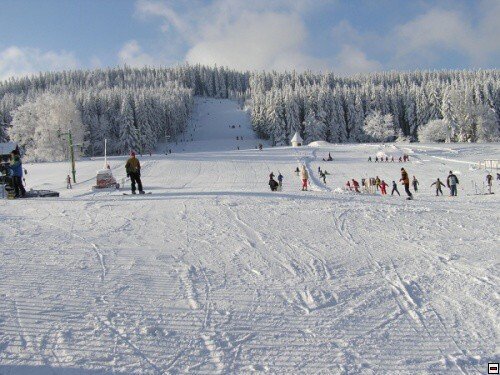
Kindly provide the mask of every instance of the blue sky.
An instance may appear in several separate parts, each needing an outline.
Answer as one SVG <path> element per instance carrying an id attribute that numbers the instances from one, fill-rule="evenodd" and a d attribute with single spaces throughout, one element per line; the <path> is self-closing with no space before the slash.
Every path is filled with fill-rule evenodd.
<path id="1" fill-rule="evenodd" d="M 497 68 L 500 55 L 500 0 L 443 0 L 439 1 L 353 0 L 70 0 L 0 0 L 0 79 L 47 70 L 101 67 L 127 64 L 132 66 L 153 65 L 170 65 L 185 62 L 224 65 L 239 69 L 260 70 L 265 69 L 331 71 L 342 74 L 387 70 L 489 68 Z"/>

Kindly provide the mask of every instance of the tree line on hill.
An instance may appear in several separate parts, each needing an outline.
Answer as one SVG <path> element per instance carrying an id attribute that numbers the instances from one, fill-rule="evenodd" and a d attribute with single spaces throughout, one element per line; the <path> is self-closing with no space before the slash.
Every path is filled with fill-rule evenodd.
<path id="1" fill-rule="evenodd" d="M 167 139 L 174 139 L 185 130 L 192 110 L 194 96 L 234 99 L 249 109 L 254 129 L 260 137 L 271 140 L 274 145 L 286 145 L 297 130 L 307 142 L 322 140 L 334 143 L 355 142 L 382 142 L 396 140 L 471 142 L 498 141 L 500 136 L 500 70 L 387 72 L 340 77 L 328 72 L 323 74 L 288 72 L 239 72 L 228 68 L 184 65 L 170 68 L 119 68 L 50 72 L 0 82 L 0 139 L 17 141 L 31 160 L 63 160 L 67 154 L 66 144 L 59 134 L 71 129 L 83 155 L 103 155 L 103 138 L 109 139 L 109 154 L 122 154 L 131 151 L 148 152 L 154 150 L 158 143 Z"/>

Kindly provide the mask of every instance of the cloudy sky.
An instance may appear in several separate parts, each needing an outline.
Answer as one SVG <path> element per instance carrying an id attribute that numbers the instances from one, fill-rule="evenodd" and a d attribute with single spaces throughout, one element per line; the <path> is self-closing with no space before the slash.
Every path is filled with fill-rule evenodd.
<path id="1" fill-rule="evenodd" d="M 0 0 L 0 79 L 48 70 L 117 66 L 170 65 L 186 62 L 223 65 L 238 69 L 259 70 L 295 70 L 332 71 L 342 75 L 383 70 L 499 68 L 500 54 L 500 0 L 240 0 Z"/>

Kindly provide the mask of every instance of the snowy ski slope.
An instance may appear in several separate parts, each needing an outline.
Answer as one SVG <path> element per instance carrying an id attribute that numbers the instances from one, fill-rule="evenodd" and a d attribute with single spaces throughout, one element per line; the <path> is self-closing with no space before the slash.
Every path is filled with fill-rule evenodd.
<path id="1" fill-rule="evenodd" d="M 448 145 L 320 145 L 320 147 L 255 149 L 256 143 L 246 114 L 229 101 L 197 99 L 196 111 L 185 142 L 161 146 L 160 153 L 141 157 L 143 185 L 152 195 L 123 197 L 122 192 L 91 192 L 95 171 L 102 167 L 102 158 L 77 162 L 79 183 L 70 191 L 65 189 L 67 162 L 26 165 L 28 187 L 59 189 L 61 198 L 0 201 L 0 374 L 133 374 L 196 373 L 359 374 L 487 374 L 487 362 L 499 362 L 499 291 L 500 189 L 496 181 L 493 195 L 473 195 L 472 180 L 481 188 L 486 172 L 475 168 L 479 160 L 500 158 L 499 144 Z M 421 184 L 413 202 L 405 198 L 340 192 L 347 179 L 379 176 L 388 182 L 399 179 L 401 163 L 367 163 L 377 152 L 408 153 L 412 161 L 405 164 L 410 176 L 416 175 Z M 449 170 L 456 172 L 460 180 L 458 198 L 436 197 L 429 185 L 439 176 L 444 180 Z M 303 162 L 312 174 L 311 191 L 302 192 L 294 169 Z M 284 173 L 284 191 L 272 193 L 267 186 L 269 172 Z M 119 181 L 124 177 L 125 156 L 108 160 Z M 317 166 L 328 169 L 327 186 L 320 183 Z M 329 164 L 320 160 L 330 151 L 335 160 Z M 175 151 L 166 157 L 163 147 Z M 237 142 L 235 137 L 243 135 L 244 141 Z M 229 129 L 233 123 L 242 128 Z"/>

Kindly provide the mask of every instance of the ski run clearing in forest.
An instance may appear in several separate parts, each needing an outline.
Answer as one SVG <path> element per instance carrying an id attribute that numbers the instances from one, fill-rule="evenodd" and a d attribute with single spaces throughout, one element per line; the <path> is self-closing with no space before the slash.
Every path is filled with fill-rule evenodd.
<path id="1" fill-rule="evenodd" d="M 473 180 L 481 190 L 486 171 L 476 169 L 478 160 L 499 158 L 499 144 L 458 144 L 332 145 L 321 143 L 318 147 L 254 149 L 259 142 L 251 133 L 248 115 L 226 100 L 197 99 L 187 142 L 162 146 L 158 154 L 140 156 L 143 185 L 152 195 L 124 196 L 123 191 L 91 192 L 96 170 L 102 168 L 103 159 L 78 161 L 78 184 L 66 191 L 67 163 L 26 164 L 28 187 L 61 190 L 61 198 L 0 201 L 0 374 L 93 374 L 240 373 L 417 374 L 487 374 L 487 362 L 498 362 L 498 310 L 500 213 L 498 181 L 492 195 L 474 195 Z M 411 178 L 414 174 L 421 183 L 413 201 L 406 201 L 400 186 L 401 197 L 348 193 L 341 190 L 347 179 L 379 176 L 388 183 L 400 178 L 401 163 L 367 163 L 380 152 L 409 154 L 410 162 L 404 164 Z M 439 176 L 443 181 L 451 169 L 460 179 L 458 197 L 435 197 L 430 185 Z M 301 192 L 299 178 L 293 172 L 300 162 L 306 165 L 311 176 L 311 191 Z M 267 184 L 269 172 L 284 174 L 283 191 L 272 193 Z M 124 176 L 125 157 L 113 157 L 108 161 L 119 182 Z M 325 187 L 317 173 L 318 165 L 330 173 Z M 334 162 L 322 162 L 330 151 Z M 173 154 L 164 155 L 165 148 L 172 148 Z"/>

